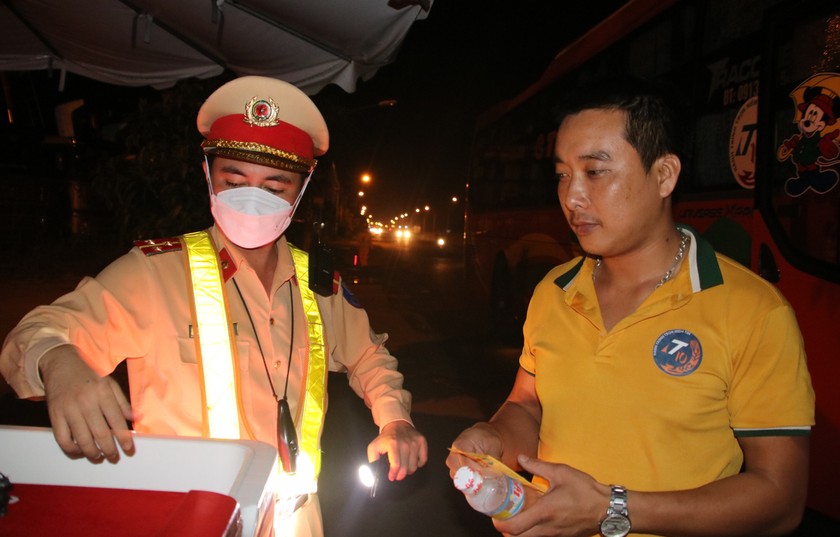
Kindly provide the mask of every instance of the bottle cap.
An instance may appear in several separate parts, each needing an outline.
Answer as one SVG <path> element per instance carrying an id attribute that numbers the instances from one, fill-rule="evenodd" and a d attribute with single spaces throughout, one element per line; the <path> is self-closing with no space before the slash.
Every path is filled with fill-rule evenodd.
<path id="1" fill-rule="evenodd" d="M 467 466 L 462 466 L 457 470 L 453 479 L 455 487 L 461 491 L 478 490 L 483 482 L 483 479 L 480 473 Z"/>

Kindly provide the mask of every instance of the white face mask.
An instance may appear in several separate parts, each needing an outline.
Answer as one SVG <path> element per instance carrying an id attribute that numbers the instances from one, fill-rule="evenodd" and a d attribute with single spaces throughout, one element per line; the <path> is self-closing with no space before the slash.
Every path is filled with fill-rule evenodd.
<path id="1" fill-rule="evenodd" d="M 285 200 L 260 188 L 254 187 L 239 187 L 226 190 L 216 195 L 212 189 L 212 183 L 208 174 L 207 178 L 210 189 L 211 212 L 217 224 L 228 238 L 236 245 L 248 249 L 257 248 L 276 241 L 289 226 L 293 214 L 308 184 L 311 174 L 305 179 L 300 192 L 292 206 Z"/>

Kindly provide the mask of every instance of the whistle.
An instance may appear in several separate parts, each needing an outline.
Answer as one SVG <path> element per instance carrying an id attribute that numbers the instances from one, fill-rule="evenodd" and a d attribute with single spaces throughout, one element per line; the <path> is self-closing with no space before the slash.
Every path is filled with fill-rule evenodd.
<path id="1" fill-rule="evenodd" d="M 278 401 L 277 428 L 277 446 L 280 460 L 284 473 L 293 474 L 296 472 L 296 461 L 299 450 L 298 441 L 295 426 L 292 418 L 290 409 L 286 397 Z"/>

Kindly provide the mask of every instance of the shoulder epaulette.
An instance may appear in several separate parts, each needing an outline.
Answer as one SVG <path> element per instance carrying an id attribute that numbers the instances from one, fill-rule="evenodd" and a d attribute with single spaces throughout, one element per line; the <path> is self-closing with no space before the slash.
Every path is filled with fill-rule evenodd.
<path id="1" fill-rule="evenodd" d="M 146 256 L 150 256 L 173 251 L 180 251 L 182 248 L 182 244 L 178 237 L 173 237 L 169 238 L 165 238 L 134 241 L 134 246 L 139 248 Z"/>

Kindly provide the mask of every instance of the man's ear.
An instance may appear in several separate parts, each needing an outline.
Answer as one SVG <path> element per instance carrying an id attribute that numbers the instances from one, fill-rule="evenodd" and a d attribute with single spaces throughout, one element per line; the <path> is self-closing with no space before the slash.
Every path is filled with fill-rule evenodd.
<path id="1" fill-rule="evenodd" d="M 681 170 L 681 161 L 677 155 L 669 153 L 657 159 L 653 166 L 653 170 L 657 179 L 659 187 L 659 193 L 662 198 L 666 198 L 672 194 L 676 186 Z"/>

